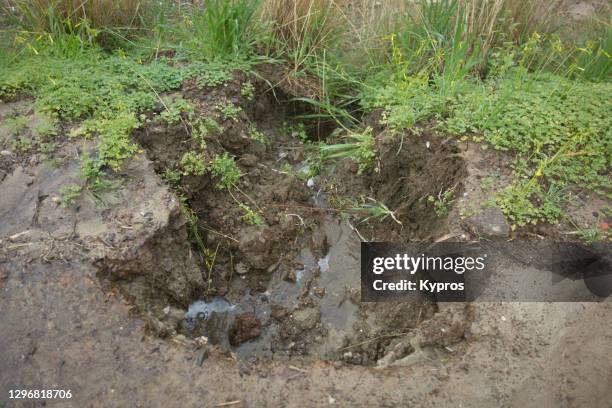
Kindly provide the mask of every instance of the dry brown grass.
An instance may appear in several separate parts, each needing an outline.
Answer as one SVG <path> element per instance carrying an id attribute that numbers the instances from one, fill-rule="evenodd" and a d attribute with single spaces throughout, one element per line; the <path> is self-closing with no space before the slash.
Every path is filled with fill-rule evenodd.
<path id="1" fill-rule="evenodd" d="M 140 17 L 154 0 L 122 0 L 118 1 L 108 0 L 8 0 L 6 2 L 10 9 L 14 10 L 17 15 L 35 31 L 45 32 L 49 31 L 51 22 L 49 14 L 52 9 L 56 17 L 65 23 L 69 23 L 74 26 L 86 19 L 92 28 L 99 29 L 119 29 L 132 28 L 141 24 Z"/>
<path id="2" fill-rule="evenodd" d="M 275 41 L 274 47 L 279 51 L 291 57 L 298 64 L 307 58 L 314 55 L 324 48 L 330 47 L 335 39 L 340 27 L 339 11 L 345 1 L 341 0 L 265 0 L 261 8 L 261 18 Z"/>
<path id="3" fill-rule="evenodd" d="M 508 37 L 516 42 L 520 42 L 534 32 L 547 33 L 556 30 L 561 19 L 560 17 L 563 12 L 565 0 L 504 0 L 503 15 L 508 18 L 506 25 L 502 28 Z"/>

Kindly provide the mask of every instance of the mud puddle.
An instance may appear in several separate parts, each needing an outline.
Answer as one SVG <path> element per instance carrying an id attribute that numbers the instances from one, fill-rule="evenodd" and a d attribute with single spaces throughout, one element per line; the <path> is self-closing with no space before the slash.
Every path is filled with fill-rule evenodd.
<path id="1" fill-rule="evenodd" d="M 360 241 L 348 224 L 326 216 L 315 234 L 322 236 L 329 245 L 325 256 L 319 257 L 308 248 L 301 250 L 299 268 L 294 269 L 279 268 L 272 275 L 267 289 L 261 294 L 240 296 L 233 304 L 223 297 L 215 297 L 211 301 L 199 300 L 190 305 L 181 324 L 186 333 L 193 337 L 205 335 L 210 343 L 231 347 L 231 330 L 237 323 L 237 316 L 251 315 L 260 322 L 261 327 L 256 337 L 232 349 L 240 356 L 257 356 L 271 358 L 276 354 L 292 355 L 296 352 L 313 359 L 335 359 L 339 357 L 338 352 L 355 334 L 354 324 L 359 320 L 358 296 L 359 278 L 359 251 Z M 288 325 L 316 331 L 317 335 L 313 336 L 304 335 L 300 341 L 287 333 Z"/>

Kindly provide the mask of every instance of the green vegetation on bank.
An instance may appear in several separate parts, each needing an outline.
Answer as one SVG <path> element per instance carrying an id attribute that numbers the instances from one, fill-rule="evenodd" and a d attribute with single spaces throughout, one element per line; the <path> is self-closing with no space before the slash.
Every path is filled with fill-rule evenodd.
<path id="1" fill-rule="evenodd" d="M 241 175 L 233 159 L 226 154 L 206 162 L 206 136 L 224 131 L 213 118 L 196 118 L 188 101 L 166 95 L 192 77 L 200 88 L 215 87 L 231 80 L 234 69 L 249 71 L 257 62 L 273 62 L 291 83 L 300 83 L 305 91 L 295 99 L 311 105 L 312 113 L 301 116 L 303 121 L 334 120 L 345 136 L 318 149 L 321 160 L 353 159 L 361 172 L 375 171 L 376 151 L 372 129 L 360 125 L 360 116 L 381 109 L 383 124 L 398 137 L 407 137 L 403 148 L 410 148 L 409 136 L 417 137 L 422 126 L 432 126 L 459 139 L 468 139 L 508 153 L 513 157 L 514 182 L 494 198 L 515 226 L 559 221 L 573 189 L 583 189 L 612 199 L 611 168 L 612 151 L 611 106 L 612 33 L 609 7 L 599 10 L 596 18 L 568 28 L 554 17 L 561 2 L 486 0 L 387 1 L 375 8 L 356 2 L 351 10 L 332 0 L 204 0 L 204 7 L 189 7 L 172 2 L 121 0 L 103 12 L 66 1 L 9 0 L 3 23 L 9 27 L 0 46 L 0 100 L 7 101 L 29 94 L 35 98 L 35 110 L 48 117 L 49 128 L 37 143 L 42 150 L 56 134 L 60 123 L 70 130 L 70 136 L 94 138 L 97 151 L 83 159 L 84 188 L 97 191 L 108 186 L 108 176 L 139 150 L 130 137 L 132 131 L 144 125 L 145 113 L 161 107 L 160 119 L 171 125 L 185 123 L 203 151 L 186 153 L 181 160 L 181 172 L 169 169 L 166 178 L 176 184 L 182 175 L 201 175 L 209 171 L 220 189 L 234 188 Z M 221 118 L 236 120 L 241 108 L 229 102 L 216 106 Z M 437 213 L 446 214 L 453 197 L 432 197 Z M 20 135 L 19 118 L 15 118 L 15 137 L 24 150 L 31 148 L 29 140 Z M 259 225 L 258 214 L 243 204 L 244 220 Z M 249 137 L 263 144 L 274 143 L 252 126 Z M 248 100 L 254 99 L 254 86 L 247 80 L 239 91 Z M 67 203 L 75 199 L 77 187 L 64 191 Z"/>

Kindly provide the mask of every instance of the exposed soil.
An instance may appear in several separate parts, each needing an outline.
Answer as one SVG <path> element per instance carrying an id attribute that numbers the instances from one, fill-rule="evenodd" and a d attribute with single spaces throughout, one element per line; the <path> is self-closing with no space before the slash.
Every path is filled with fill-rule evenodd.
<path id="1" fill-rule="evenodd" d="M 234 402 L 233 406 L 306 406 L 372 404 L 377 406 L 420 405 L 524 406 L 537 399 L 539 406 L 608 406 L 611 386 L 609 304 L 438 304 L 425 298 L 409 303 L 361 303 L 359 291 L 359 246 L 362 239 L 387 241 L 434 240 L 470 235 L 457 220 L 476 184 L 474 159 L 451 139 L 426 128 L 418 135 L 391 135 L 377 125 L 376 115 L 364 121 L 373 127 L 379 162 L 363 175 L 349 159 L 330 165 L 319 175 L 306 181 L 307 147 L 284 126 L 296 108 L 281 98 L 291 91 L 271 92 L 263 79 L 251 78 L 257 96 L 252 100 L 240 94 L 244 74 L 237 74 L 232 82 L 215 88 L 199 88 L 195 81 L 185 83 L 180 94 L 194 105 L 197 117 L 215 117 L 224 130 L 208 137 L 203 151 L 186 124 L 167 125 L 149 113 L 150 122 L 133 136 L 145 152 L 127 161 L 118 176 L 118 188 L 97 199 L 85 193 L 68 209 L 59 205 L 58 188 L 78 181 L 79 156 L 93 147 L 89 143 L 62 139 L 49 161 L 35 154 L 0 157 L 0 288 L 2 292 L 0 323 L 0 382 L 3 386 L 1 401 L 8 403 L 7 388 L 73 388 L 75 406 L 206 405 Z M 217 188 L 218 179 L 208 174 L 183 176 L 177 189 L 170 188 L 159 176 L 167 170 L 179 170 L 182 156 L 189 151 L 202 152 L 208 161 L 226 152 L 233 156 L 243 176 L 231 192 Z M 356 202 L 368 197 L 385 204 L 395 216 L 356 223 L 343 218 L 337 202 Z M 437 214 L 429 197 L 438 197 L 450 190 L 458 203 L 448 216 Z M 207 251 L 202 253 L 181 210 L 181 204 L 198 216 L 197 230 Z M 249 225 L 239 202 L 259 211 L 264 225 Z M 224 118 L 217 107 L 226 101 L 242 108 L 235 119 Z M 250 129 L 254 125 L 272 142 L 270 146 L 252 139 Z M 311 138 L 332 137 L 329 129 L 309 128 Z"/>

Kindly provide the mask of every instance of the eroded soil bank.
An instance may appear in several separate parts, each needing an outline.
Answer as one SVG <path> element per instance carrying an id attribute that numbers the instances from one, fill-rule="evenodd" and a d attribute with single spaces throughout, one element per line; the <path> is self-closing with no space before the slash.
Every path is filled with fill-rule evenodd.
<path id="1" fill-rule="evenodd" d="M 328 163 L 317 176 L 309 173 L 308 149 L 290 122 L 288 96 L 269 92 L 265 82 L 251 77 L 256 97 L 252 99 L 239 92 L 245 79 L 237 75 L 228 85 L 207 89 L 185 82 L 181 95 L 194 105 L 197 117 L 212 117 L 221 127 L 206 138 L 206 150 L 182 121 L 169 125 L 150 112 L 148 124 L 133 136 L 144 150 L 126 163 L 117 177 L 117 187 L 103 196 L 81 195 L 73 206 L 59 206 L 59 187 L 77 181 L 81 156 L 92 149 L 89 143 L 62 138 L 49 161 L 40 155 L 2 154 L 0 247 L 1 335 L 0 382 L 6 386 L 0 399 L 10 405 L 6 390 L 15 387 L 73 388 L 74 405 L 212 405 L 234 401 L 233 406 L 414 405 L 522 406 L 536 401 L 539 406 L 606 406 L 610 400 L 612 335 L 609 304 L 438 304 L 424 299 L 402 304 L 368 304 L 359 302 L 359 244 L 363 239 L 390 241 L 468 239 L 478 224 L 460 225 L 455 220 L 459 207 L 439 215 L 429 197 L 440 198 L 446 190 L 463 199 L 466 187 L 474 188 L 472 169 L 478 165 L 454 140 L 428 130 L 419 136 L 393 137 L 377 125 L 376 116 L 364 119 L 373 129 L 378 159 L 372 170 L 360 175 L 358 166 L 350 161 Z M 169 187 L 168 171 L 183 172 L 183 157 L 190 152 L 201 154 L 206 162 L 226 153 L 232 156 L 242 175 L 231 190 L 219 188 L 219 178 L 208 174 L 184 174 Z M 394 214 L 383 219 L 367 219 L 360 203 L 383 202 Z M 218 107 L 228 102 L 241 108 L 232 119 L 219 114 Z M 244 205 L 260 216 L 257 223 L 245 216 Z M 510 234 L 502 220 L 492 235 Z M 341 133 L 325 132 L 323 137 L 341 137 Z M 253 138 L 253 127 L 264 137 Z"/>

